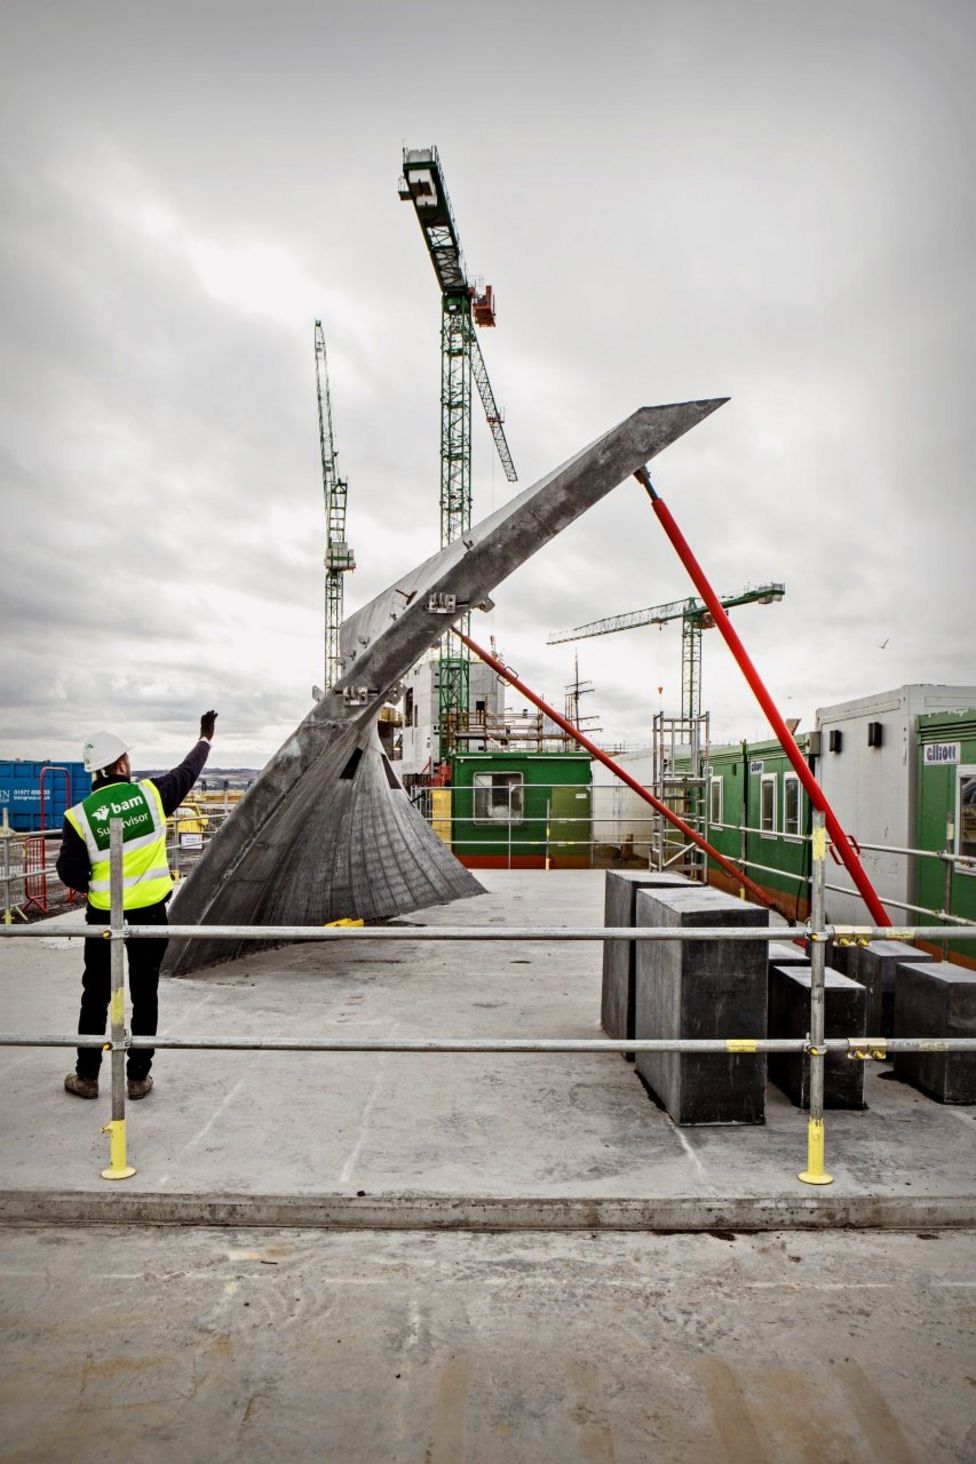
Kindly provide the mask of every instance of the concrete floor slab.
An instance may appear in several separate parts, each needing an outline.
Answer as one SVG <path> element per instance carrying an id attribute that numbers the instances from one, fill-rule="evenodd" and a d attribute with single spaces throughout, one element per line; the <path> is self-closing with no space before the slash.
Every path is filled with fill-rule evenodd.
<path id="1" fill-rule="evenodd" d="M 138 1172 L 134 1179 L 110 1187 L 99 1177 L 108 1152 L 100 1128 L 109 1118 L 107 1068 L 97 1103 L 72 1100 L 60 1087 L 74 1054 L 52 1049 L 0 1049 L 0 1217 L 393 1225 L 763 1227 L 802 1224 L 976 1224 L 976 1109 L 943 1107 L 871 1066 L 866 1111 L 827 1114 L 827 1159 L 836 1184 L 811 1192 L 794 1177 L 805 1161 L 806 1118 L 771 1088 L 765 1128 L 679 1129 L 651 1102 L 630 1065 L 617 1055 L 397 1055 L 163 1052 L 155 1062 L 156 1090 L 129 1110 L 130 1157 Z M 205 975 L 163 981 L 160 1030 L 175 1035 L 299 1034 L 600 1037 L 600 944 L 403 944 L 303 947 L 254 953 Z M 598 871 L 488 871 L 488 895 L 411 917 L 417 922 L 483 925 L 602 923 L 603 875 Z M 55 938 L 0 942 L 0 1031 L 71 1031 L 77 1018 L 81 950 Z"/>
<path id="2" fill-rule="evenodd" d="M 972 1346 L 976 1316 L 976 1249 L 971 1235 L 769 1234 L 761 1236 L 328 1234 L 321 1231 L 104 1229 L 0 1229 L 0 1409 L 3 1459 L 208 1464 L 324 1460 L 376 1464 L 765 1464 L 970 1464 L 976 1455 L 976 1382 Z"/>

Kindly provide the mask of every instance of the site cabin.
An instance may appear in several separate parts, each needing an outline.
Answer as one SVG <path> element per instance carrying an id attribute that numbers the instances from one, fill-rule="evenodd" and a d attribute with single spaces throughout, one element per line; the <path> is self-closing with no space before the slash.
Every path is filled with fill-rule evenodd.
<path id="1" fill-rule="evenodd" d="M 441 792 L 450 798 L 451 846 L 456 857 L 469 868 L 589 868 L 591 863 L 592 814 L 591 760 L 588 754 L 530 753 L 457 754 L 452 761 L 452 786 Z M 443 802 L 439 813 L 441 838 L 445 831 Z"/>

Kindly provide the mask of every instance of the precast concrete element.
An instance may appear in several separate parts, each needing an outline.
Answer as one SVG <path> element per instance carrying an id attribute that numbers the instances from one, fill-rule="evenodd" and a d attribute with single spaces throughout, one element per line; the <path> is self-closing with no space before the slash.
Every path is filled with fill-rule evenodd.
<path id="1" fill-rule="evenodd" d="M 757 1039 L 765 1035 L 767 1019 L 767 941 L 702 942 L 676 941 L 644 942 L 637 945 L 635 1004 L 636 1037 Z M 766 1058 L 744 1050 L 745 1055 L 695 1057 L 684 1054 L 637 1053 L 637 1073 L 678 1124 L 757 1124 L 765 1121 Z M 686 890 L 639 890 L 636 897 L 636 926 L 681 928 L 723 926 L 769 928 L 768 912 L 710 888 L 692 887 Z"/>
<path id="2" fill-rule="evenodd" d="M 809 966 L 809 956 L 804 948 L 792 942 L 776 942 L 770 941 L 768 945 L 768 964 L 771 973 L 773 966 Z"/>
<path id="3" fill-rule="evenodd" d="M 895 985 L 898 968 L 909 963 L 931 963 L 935 960 L 931 954 L 898 941 L 878 940 L 867 945 L 850 948 L 847 973 L 865 987 L 867 994 L 866 1019 L 868 1036 L 894 1036 Z"/>
<path id="4" fill-rule="evenodd" d="M 894 1036 L 976 1037 L 976 973 L 947 962 L 920 963 L 906 962 L 895 970 Z M 944 1103 L 976 1104 L 976 1053 L 932 1053 L 894 1055 L 895 1075 Z"/>
<path id="5" fill-rule="evenodd" d="M 314 925 L 349 916 L 373 922 L 480 893 L 481 886 L 431 831 L 411 804 L 380 748 L 376 727 L 379 711 L 409 668 L 473 607 L 488 608 L 490 591 L 582 513 L 719 406 L 724 398 L 666 406 L 644 407 L 410 573 L 343 623 L 340 639 L 341 679 L 310 711 L 215 836 L 172 905 L 173 924 Z M 176 975 L 234 957 L 240 949 L 233 941 L 172 941 L 165 969 Z"/>
<path id="6" fill-rule="evenodd" d="M 636 948 L 634 944 L 623 944 L 618 941 L 605 941 L 603 948 L 603 971 L 601 1005 L 601 1025 L 610 1038 L 631 1039 L 635 1036 L 635 1010 Z M 637 892 L 641 889 L 690 887 L 691 881 L 682 875 L 666 871 L 608 871 L 606 871 L 604 925 L 609 928 L 633 927 L 635 922 Z M 634 1062 L 634 1054 L 625 1054 L 626 1060 Z"/>
<path id="7" fill-rule="evenodd" d="M 770 1037 L 805 1037 L 810 1029 L 811 971 L 809 964 L 773 965 L 770 971 L 768 1033 Z M 862 985 L 828 968 L 825 972 L 825 1038 L 865 1035 L 866 992 Z M 827 1053 L 824 1074 L 824 1108 L 859 1109 L 864 1107 L 864 1062 L 853 1060 L 845 1053 Z M 808 1109 L 810 1098 L 810 1058 L 805 1054 L 770 1053 L 768 1059 L 769 1078 L 801 1109 Z"/>

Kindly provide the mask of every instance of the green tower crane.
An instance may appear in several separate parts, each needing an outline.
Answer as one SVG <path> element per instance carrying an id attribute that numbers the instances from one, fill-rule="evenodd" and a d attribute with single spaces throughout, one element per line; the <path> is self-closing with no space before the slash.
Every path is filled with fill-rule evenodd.
<path id="1" fill-rule="evenodd" d="M 431 259 L 441 295 L 440 539 L 442 548 L 458 539 L 471 527 L 472 503 L 471 474 L 472 377 L 477 387 L 505 474 L 510 483 L 518 480 L 505 435 L 502 416 L 494 396 L 474 328 L 495 326 L 495 301 L 492 287 L 476 288 L 467 277 L 460 240 L 436 147 L 423 149 L 403 149 L 400 200 L 413 203 Z M 458 732 L 464 729 L 469 707 L 470 653 L 452 631 L 442 640 L 439 664 L 439 758 L 444 759 L 453 748 Z M 461 628 L 469 629 L 467 616 Z"/>
<path id="2" fill-rule="evenodd" d="M 566 631 L 550 633 L 546 643 L 550 645 L 608 634 L 652 624 L 662 625 L 671 620 L 680 619 L 682 624 L 681 705 L 682 716 L 691 721 L 701 716 L 701 633 L 715 624 L 705 604 L 695 597 L 687 599 L 625 613 L 581 625 Z M 785 583 L 774 582 L 755 587 L 747 586 L 737 594 L 721 597 L 721 603 L 725 609 L 750 603 L 769 604 L 781 600 L 785 593 Z"/>
<path id="3" fill-rule="evenodd" d="M 332 419 L 325 337 L 321 322 L 317 320 L 314 326 L 314 339 L 320 448 L 326 522 L 325 585 L 325 621 L 324 690 L 329 691 L 340 677 L 339 628 L 343 620 L 344 575 L 356 567 L 353 552 L 346 540 L 346 522 L 348 482 L 338 475 Z"/>

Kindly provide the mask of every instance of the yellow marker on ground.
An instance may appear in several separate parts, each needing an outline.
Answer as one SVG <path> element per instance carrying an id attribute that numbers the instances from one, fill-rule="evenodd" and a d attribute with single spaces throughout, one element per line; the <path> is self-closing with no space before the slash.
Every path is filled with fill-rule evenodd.
<path id="1" fill-rule="evenodd" d="M 110 1135 L 110 1162 L 108 1167 L 100 1172 L 105 1180 L 121 1180 L 135 1175 L 135 1168 L 127 1164 L 126 1147 L 126 1119 L 110 1120 L 102 1130 Z"/>
<path id="2" fill-rule="evenodd" d="M 802 1182 L 813 1185 L 826 1185 L 833 1182 L 833 1176 L 826 1172 L 824 1166 L 825 1142 L 823 1119 L 810 1119 L 808 1123 L 808 1162 L 807 1169 L 799 1173 L 798 1177 Z"/>

